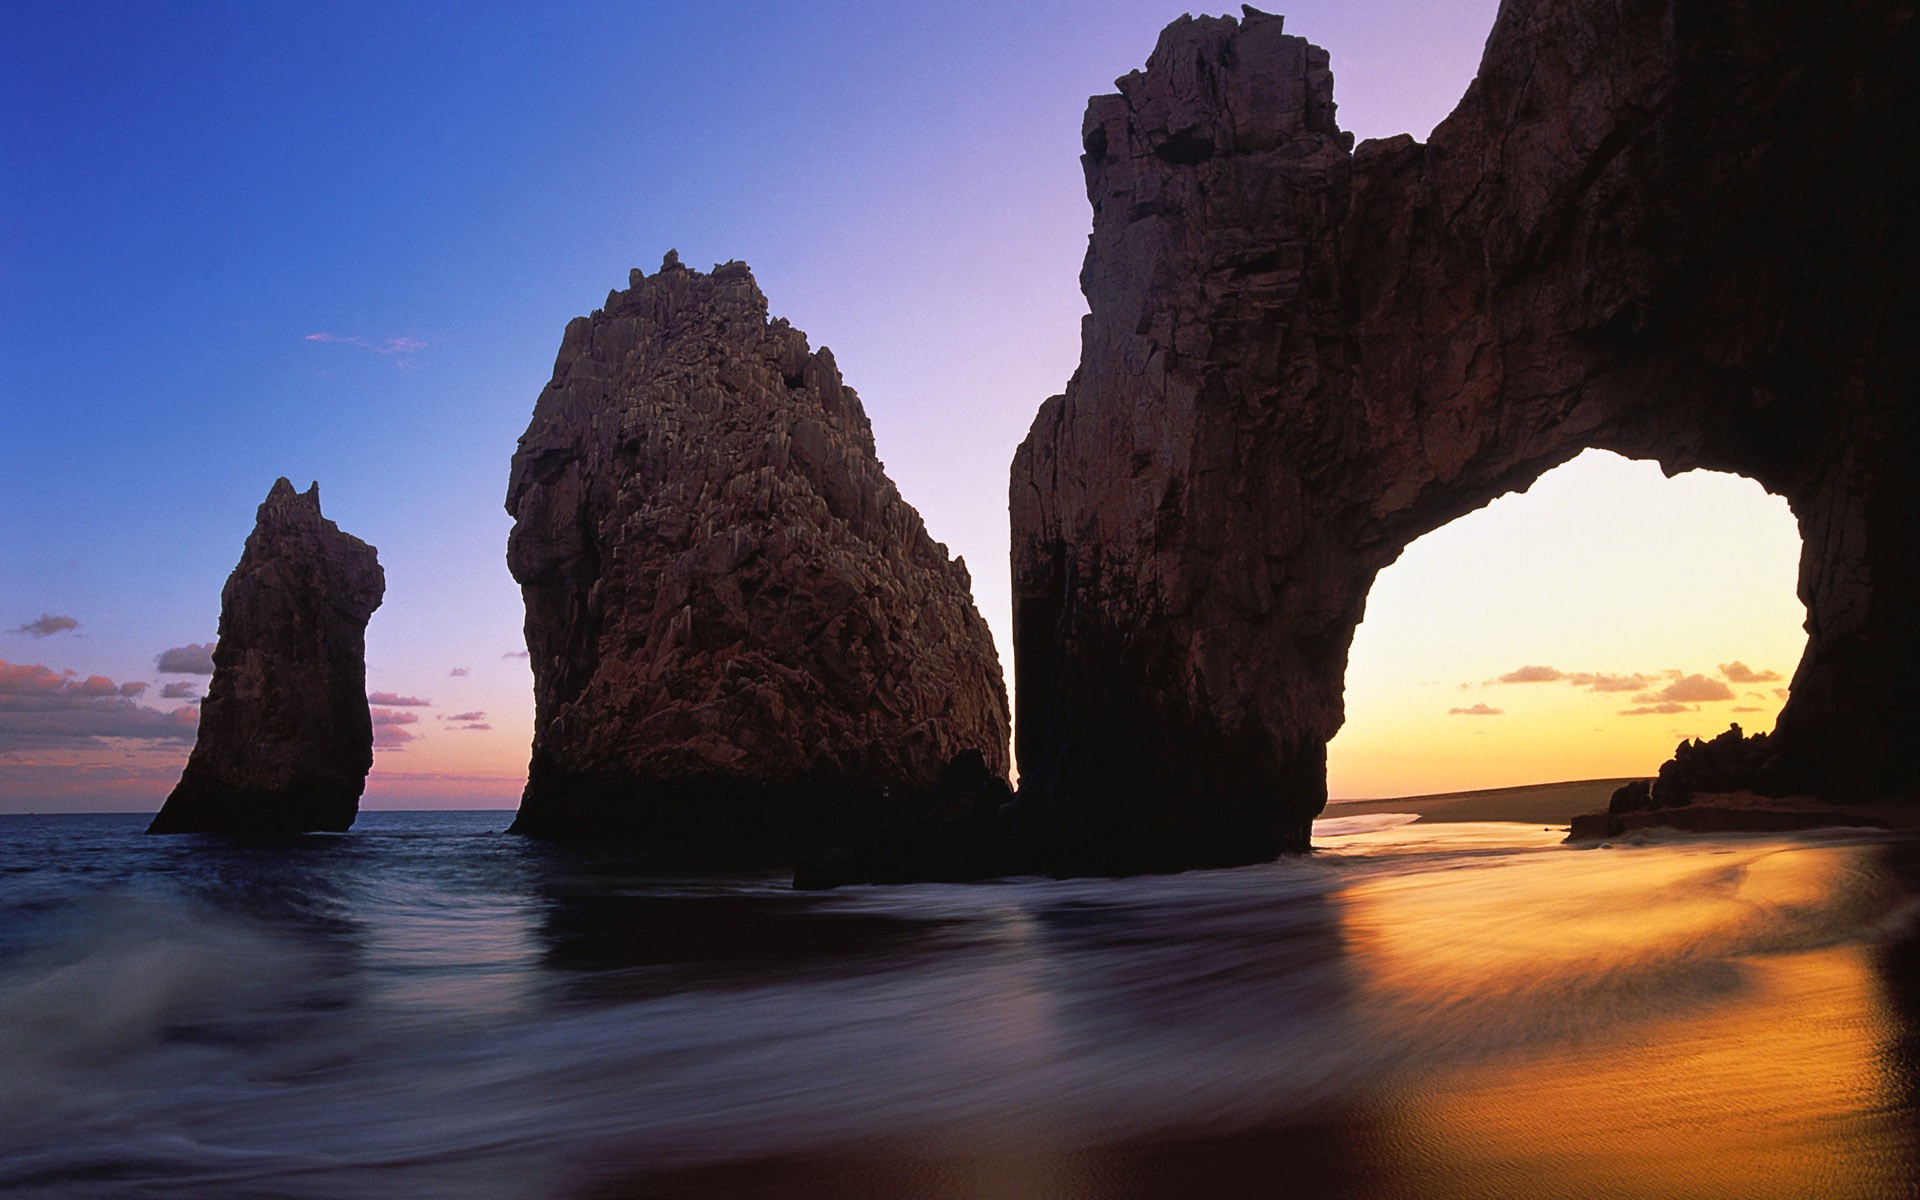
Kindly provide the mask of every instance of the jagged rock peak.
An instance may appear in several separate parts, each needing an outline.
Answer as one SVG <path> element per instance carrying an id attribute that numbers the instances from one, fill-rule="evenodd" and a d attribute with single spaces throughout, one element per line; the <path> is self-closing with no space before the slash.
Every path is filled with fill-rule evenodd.
<path id="1" fill-rule="evenodd" d="M 372 760 L 372 728 L 365 693 L 364 641 L 366 625 L 384 596 L 384 577 L 374 549 L 322 516 L 317 482 L 303 495 L 281 476 L 260 505 L 239 563 L 224 587 L 213 673 L 201 712 L 196 742 L 180 781 L 150 826 L 150 832 L 280 833 L 347 829 L 352 823 Z"/>
<path id="2" fill-rule="evenodd" d="M 640 838 L 690 834 L 743 843 L 854 829 L 920 794 L 956 753 L 977 749 L 998 775 L 1007 773 L 1008 708 L 992 640 L 971 602 L 969 579 L 883 474 L 860 397 L 844 384 L 831 355 L 781 319 L 769 319 L 767 302 L 744 262 L 692 271 L 670 251 L 654 276 L 635 271 L 596 314 L 569 322 L 554 369 L 513 460 L 506 505 L 515 518 L 507 559 L 527 601 L 526 638 L 535 678 L 536 722 L 529 781 L 516 829 L 547 836 Z"/>

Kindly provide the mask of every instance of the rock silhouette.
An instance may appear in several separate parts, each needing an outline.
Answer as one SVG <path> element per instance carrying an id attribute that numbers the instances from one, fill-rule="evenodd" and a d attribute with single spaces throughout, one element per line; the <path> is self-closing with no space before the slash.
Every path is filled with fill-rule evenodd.
<path id="1" fill-rule="evenodd" d="M 832 357 L 783 320 L 769 320 L 767 303 L 744 263 L 695 272 L 670 253 L 656 275 L 633 272 L 628 290 L 611 293 L 603 310 L 569 323 L 554 370 L 513 461 L 507 506 L 515 518 L 507 560 L 523 591 L 537 711 L 529 780 L 514 829 L 534 835 L 585 838 L 694 838 L 731 844 L 853 835 L 910 807 L 958 753 L 976 751 L 994 776 L 1007 775 L 1009 718 L 998 658 L 971 600 L 970 579 L 885 477 L 859 397 L 843 384 Z"/>
<path id="2" fill-rule="evenodd" d="M 345 830 L 352 825 L 372 760 L 372 729 L 365 689 L 365 628 L 384 595 L 384 575 L 374 549 L 322 517 L 317 482 L 302 495 L 282 476 L 261 505 L 239 562 L 224 587 L 213 673 L 201 711 L 196 741 L 182 776 L 149 827 L 149 832 L 279 833 Z"/>
<path id="3" fill-rule="evenodd" d="M 1061 871 L 1131 871 L 1256 861 L 1305 847 L 1325 797 L 1325 743 L 1340 728 L 1346 656 L 1373 579 L 1407 544 L 1593 446 L 1658 461 L 1669 474 L 1699 466 L 1748 475 L 1788 500 L 1801 525 L 1808 645 L 1769 746 L 1784 785 L 1844 799 L 1903 784 L 1902 732 L 1916 723 L 1920 481 L 1916 436 L 1914 162 L 1901 137 L 1918 105 L 1913 4 L 1856 2 L 1800 8 L 1688 0 L 1512 0 L 1502 5 L 1475 82 L 1426 145 L 1404 136 L 1358 145 L 1337 126 L 1328 57 L 1265 14 L 1174 21 L 1146 64 L 1087 107 L 1083 162 L 1095 224 L 1081 280 L 1089 303 L 1080 366 L 1065 393 L 1044 403 L 1010 472 L 1021 805 Z"/>

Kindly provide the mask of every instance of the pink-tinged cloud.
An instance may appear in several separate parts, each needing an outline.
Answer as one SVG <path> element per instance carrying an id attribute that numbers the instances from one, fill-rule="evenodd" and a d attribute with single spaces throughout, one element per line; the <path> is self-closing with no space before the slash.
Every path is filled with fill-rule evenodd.
<path id="1" fill-rule="evenodd" d="M 76 680 L 72 671 L 57 672 L 41 664 L 14 664 L 0 661 L 0 752 L 93 745 L 100 739 L 127 739 L 149 742 L 190 742 L 194 736 L 199 710 L 189 707 L 164 711 L 139 704 L 133 699 L 144 691 L 144 683 L 119 684 L 101 675 Z"/>
<path id="2" fill-rule="evenodd" d="M 476 722 L 451 727 L 458 730 L 483 731 L 489 731 L 493 728 L 490 724 L 482 722 Z"/>
<path id="3" fill-rule="evenodd" d="M 428 347 L 428 342 L 410 335 L 388 337 L 377 343 L 363 337 L 337 334 L 327 331 L 319 331 L 304 335 L 303 340 L 309 343 L 347 345 L 399 360 L 403 365 L 408 357 Z"/>
<path id="4" fill-rule="evenodd" d="M 1619 711 L 1619 715 L 1626 716 L 1667 715 L 1697 711 L 1697 709 L 1688 705 L 1676 702 L 1663 702 L 1655 704 Z"/>
<path id="5" fill-rule="evenodd" d="M 392 725 L 385 725 L 375 722 L 373 744 L 376 749 L 393 750 L 403 749 L 406 743 L 416 740 L 416 735 L 409 730 Z"/>
<path id="6" fill-rule="evenodd" d="M 449 670 L 449 677 L 459 678 L 460 677 L 466 677 L 471 673 L 468 667 L 457 667 Z"/>
<path id="7" fill-rule="evenodd" d="M 401 695 L 390 692 L 375 692 L 368 695 L 369 704 L 393 707 L 428 707 L 432 704 L 431 700 Z"/>
<path id="8" fill-rule="evenodd" d="M 1556 682 L 1566 679 L 1567 674 L 1551 666 L 1529 665 L 1498 676 L 1498 682 L 1505 684 Z"/>
<path id="9" fill-rule="evenodd" d="M 191 682 L 181 681 L 164 684 L 159 694 L 161 699 L 192 699 L 196 697 L 197 691 L 197 685 Z"/>
<path id="10" fill-rule="evenodd" d="M 487 714 L 483 711 L 470 711 L 451 715 L 447 720 L 455 722 L 468 722 L 485 721 Z"/>
<path id="11" fill-rule="evenodd" d="M 1730 701 L 1736 698 L 1735 694 L 1725 682 L 1708 678 L 1699 674 L 1683 676 L 1659 691 L 1657 698 L 1665 702 L 1709 702 Z"/>
<path id="12" fill-rule="evenodd" d="M 191 644 L 166 650 L 156 657 L 157 668 L 161 673 L 174 674 L 213 675 L 214 671 L 212 657 L 216 643 Z"/>
<path id="13" fill-rule="evenodd" d="M 1735 683 L 1752 684 L 1778 681 L 1782 678 L 1776 670 L 1753 670 L 1741 661 L 1719 664 L 1720 673 L 1728 680 Z"/>
<path id="14" fill-rule="evenodd" d="M 1449 709 L 1449 715 L 1476 716 L 1492 716 L 1503 715 L 1504 710 L 1481 703 L 1477 703 L 1469 707 L 1457 707 Z"/>
<path id="15" fill-rule="evenodd" d="M 80 622 L 69 616 L 43 613 L 39 618 L 15 628 L 12 632 L 25 634 L 37 638 L 43 638 L 78 628 Z"/>
<path id="16" fill-rule="evenodd" d="M 386 708 L 375 707 L 370 709 L 371 722 L 375 727 L 411 725 L 419 722 L 419 714 Z"/>

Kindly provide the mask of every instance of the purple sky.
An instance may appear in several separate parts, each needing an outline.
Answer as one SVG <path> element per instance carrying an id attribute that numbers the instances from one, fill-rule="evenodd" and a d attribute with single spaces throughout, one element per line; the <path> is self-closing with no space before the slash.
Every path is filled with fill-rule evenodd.
<path id="1" fill-rule="evenodd" d="M 517 797 L 532 717 L 518 594 L 503 565 L 505 472 L 568 321 L 674 247 L 691 266 L 746 259 L 777 313 L 829 347 L 868 407 L 883 461 L 935 534 L 968 559 L 983 612 L 1007 647 L 1005 469 L 1039 402 L 1063 386 L 1078 357 L 1078 269 L 1090 223 L 1076 155 L 1085 98 L 1141 64 L 1176 7 L 1132 0 L 1049 4 L 91 4 L 10 4 L 0 58 L 0 563 L 0 807 L 155 808 L 184 761 L 183 708 L 205 688 L 192 660 L 214 638 L 219 592 L 272 479 L 319 480 L 326 515 L 377 546 L 390 583 L 369 632 L 369 690 L 423 703 L 387 704 L 369 804 L 509 804 Z M 1495 3 L 1295 3 L 1287 28 L 1331 49 L 1342 124 L 1362 137 L 1429 132 L 1471 79 Z"/>

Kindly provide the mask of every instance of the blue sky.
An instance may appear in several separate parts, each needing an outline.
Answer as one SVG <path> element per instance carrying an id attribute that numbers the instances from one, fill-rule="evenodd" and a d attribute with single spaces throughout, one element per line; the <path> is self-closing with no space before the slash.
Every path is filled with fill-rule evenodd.
<path id="1" fill-rule="evenodd" d="M 936 535 L 968 559 L 982 609 L 1007 647 L 1005 469 L 1040 400 L 1062 388 L 1078 357 L 1078 269 L 1090 223 L 1076 155 L 1085 99 L 1140 65 L 1176 7 L 1123 3 L 865 5 L 12 3 L 0 52 L 0 545 L 0 661 L 148 688 L 121 701 L 164 711 L 182 705 L 159 691 L 206 680 L 157 670 L 161 652 L 213 639 L 221 587 L 272 479 L 319 480 L 326 515 L 379 548 L 389 592 L 369 631 L 369 689 L 433 702 L 394 710 L 368 803 L 513 802 L 532 719 L 517 592 L 504 567 L 506 467 L 567 323 L 675 247 L 691 266 L 744 258 L 781 314 L 833 352 L 872 416 L 882 460 Z M 1429 132 L 1470 80 L 1496 4 L 1293 4 L 1287 28 L 1332 50 L 1342 124 L 1364 137 Z M 184 758 L 184 743 L 97 737 L 78 727 L 0 743 L 0 809 L 59 805 L 156 806 Z M 31 626 L 44 614 L 78 622 L 42 636 Z"/>

